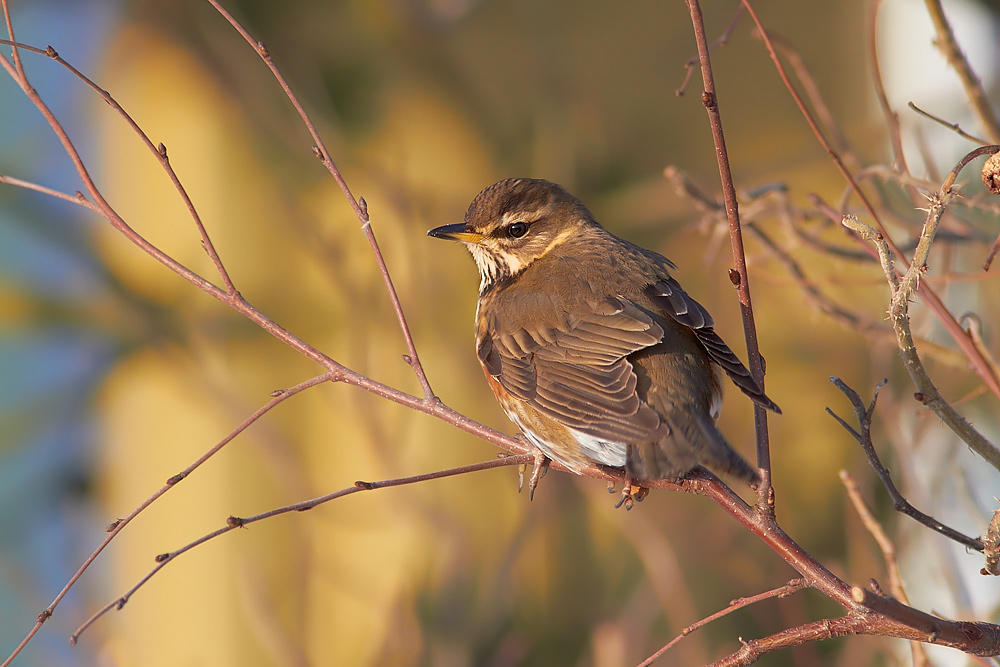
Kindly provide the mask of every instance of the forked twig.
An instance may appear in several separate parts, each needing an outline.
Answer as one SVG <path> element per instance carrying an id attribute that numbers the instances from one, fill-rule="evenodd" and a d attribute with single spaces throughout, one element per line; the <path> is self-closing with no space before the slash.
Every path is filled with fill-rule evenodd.
<path id="1" fill-rule="evenodd" d="M 894 509 L 912 518 L 931 529 L 961 544 L 978 551 L 983 551 L 983 544 L 981 540 L 967 536 L 947 526 L 912 506 L 898 490 L 891 478 L 891 474 L 881 461 L 871 439 L 870 431 L 879 389 L 885 384 L 885 380 L 876 386 L 871 403 L 866 407 L 860 396 L 838 377 L 830 377 L 831 382 L 841 390 L 852 404 L 860 431 L 855 430 L 828 407 L 827 412 L 857 440 L 864 450 L 873 469 L 893 501 Z"/>
<path id="2" fill-rule="evenodd" d="M 362 225 L 362 231 L 372 250 L 395 313 L 408 350 L 405 360 L 412 368 L 421 386 L 426 401 L 432 401 L 436 399 L 422 366 L 400 302 L 371 225 L 367 205 L 364 198 L 356 199 L 333 160 L 315 126 L 277 66 L 263 42 L 255 40 L 245 28 L 216 0 L 207 0 L 226 21 L 236 30 L 261 58 L 270 71 L 299 116 L 314 143 L 313 152 L 336 181 Z"/>
<path id="3" fill-rule="evenodd" d="M 739 5 L 730 23 L 720 37 L 708 47 L 709 51 L 724 47 L 727 43 L 744 12 L 743 6 Z M 694 66 L 699 63 L 700 56 L 694 56 L 684 63 L 685 72 L 685 76 L 680 87 L 675 90 L 675 95 L 679 97 L 683 96 L 694 72 Z"/>
<path id="4" fill-rule="evenodd" d="M 83 632 L 111 610 L 121 610 L 136 592 L 140 589 L 168 564 L 198 546 L 238 528 L 243 528 L 251 524 L 288 513 L 307 511 L 326 503 L 359 492 L 412 484 L 511 465 L 519 465 L 531 461 L 531 454 L 501 457 L 488 461 L 401 478 L 368 482 L 358 481 L 353 485 L 332 493 L 308 500 L 274 509 L 248 517 L 228 516 L 225 526 L 202 536 L 176 550 L 155 556 L 157 565 L 152 569 L 124 594 L 96 612 L 81 625 L 70 637 L 70 643 L 75 644 Z"/>
<path id="5" fill-rule="evenodd" d="M 334 379 L 333 373 L 326 373 L 289 388 L 275 392 L 272 399 L 248 417 L 229 434 L 187 467 L 167 480 L 164 485 L 124 517 L 116 520 L 107 526 L 108 535 L 91 553 L 50 603 L 38 616 L 35 624 L 22 641 L 0 667 L 7 667 L 33 637 L 78 580 L 90 567 L 103 551 L 128 524 L 148 507 L 194 471 L 265 414 L 285 400 L 309 388 Z"/>
<path id="6" fill-rule="evenodd" d="M 989 99 L 978 76 L 977 76 L 956 42 L 952 31 L 939 0 L 925 0 L 925 4 L 934 25 L 936 33 L 935 44 L 958 75 L 970 102 L 992 143 L 1000 143 L 1000 122 L 994 113 Z"/>

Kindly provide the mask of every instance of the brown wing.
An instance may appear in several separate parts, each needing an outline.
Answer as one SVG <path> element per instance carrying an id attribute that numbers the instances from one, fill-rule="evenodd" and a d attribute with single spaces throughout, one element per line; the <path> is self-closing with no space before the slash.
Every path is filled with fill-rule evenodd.
<path id="1" fill-rule="evenodd" d="M 613 442 L 627 443 L 649 438 L 660 425 L 660 417 L 653 409 L 639 400 L 636 392 L 637 378 L 626 355 L 659 343 L 664 331 L 649 315 L 634 304 L 622 298 L 610 298 L 600 302 L 583 304 L 559 319 L 543 318 L 542 322 L 510 332 L 490 334 L 487 329 L 497 327 L 481 327 L 478 348 L 479 357 L 487 371 L 509 392 L 557 421 L 594 437 Z M 524 317 L 529 322 L 539 318 Z"/>
<path id="2" fill-rule="evenodd" d="M 714 330 L 714 321 L 709 313 L 696 301 L 686 293 L 675 279 L 668 277 L 648 286 L 645 291 L 649 297 L 677 322 L 692 329 L 712 360 L 719 365 L 739 388 L 756 402 L 768 409 L 780 414 L 781 410 L 763 391 L 751 375 L 747 368 Z"/>

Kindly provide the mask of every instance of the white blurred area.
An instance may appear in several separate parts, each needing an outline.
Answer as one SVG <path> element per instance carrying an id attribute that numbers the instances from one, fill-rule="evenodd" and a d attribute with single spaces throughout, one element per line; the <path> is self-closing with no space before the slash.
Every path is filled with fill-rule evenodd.
<path id="1" fill-rule="evenodd" d="M 903 130 L 908 163 L 914 176 L 924 175 L 925 167 L 916 143 L 915 132 L 920 134 L 930 152 L 938 161 L 937 167 L 946 173 L 950 166 L 973 147 L 956 133 L 921 116 L 906 106 L 910 102 L 950 123 L 958 123 L 966 133 L 981 137 L 985 134 L 973 114 L 959 78 L 935 44 L 935 30 L 925 4 L 914 0 L 884 0 L 879 12 L 877 41 L 880 65 L 888 101 L 898 114 Z M 969 0 L 946 0 L 942 5 L 956 40 L 990 97 L 995 111 L 1000 100 L 1000 26 L 997 15 L 980 3 Z"/>
<path id="2" fill-rule="evenodd" d="M 888 101 L 899 115 L 907 161 L 912 175 L 944 174 L 975 145 L 949 129 L 924 118 L 906 106 L 910 102 L 977 137 L 987 138 L 974 113 L 958 76 L 936 45 L 935 31 L 924 3 L 907 0 L 884 0 L 878 18 L 878 53 Z M 1000 473 L 968 449 L 932 415 L 904 409 L 899 412 L 897 441 L 909 444 L 910 450 L 897 452 L 898 472 L 893 476 L 912 505 L 969 536 L 984 532 L 1000 498 Z M 1000 579 L 979 574 L 984 558 L 945 538 L 929 537 L 927 528 L 901 516 L 897 544 L 904 583 L 913 605 L 951 619 L 1000 620 Z M 1000 27 L 997 16 L 980 3 L 964 0 L 944 1 L 945 13 L 959 46 L 988 93 L 994 110 L 1000 108 Z M 993 443 L 1000 442 L 1000 418 L 992 401 L 993 412 L 961 405 L 955 407 Z M 926 648 L 934 665 L 970 665 L 967 655 L 930 645 Z M 967 290 L 967 303 L 948 302 L 954 314 L 960 315 L 963 307 L 984 312 L 976 290 Z M 975 162 L 958 180 L 969 188 L 980 188 Z M 909 647 L 901 643 L 898 654 L 905 665 L 909 663 Z M 924 330 L 923 336 L 941 331 L 925 320 Z M 931 156 L 934 162 L 930 170 L 923 156 Z M 936 336 L 945 343 L 946 334 Z M 995 329 L 990 337 L 997 340 Z"/>

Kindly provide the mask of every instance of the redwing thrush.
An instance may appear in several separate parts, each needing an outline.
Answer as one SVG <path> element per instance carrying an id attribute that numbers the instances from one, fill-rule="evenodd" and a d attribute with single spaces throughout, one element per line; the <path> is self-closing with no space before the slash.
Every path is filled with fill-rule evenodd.
<path id="1" fill-rule="evenodd" d="M 481 278 L 476 320 L 477 354 L 493 392 L 507 415 L 544 454 L 574 471 L 590 461 L 624 469 L 635 480 L 681 477 L 699 464 L 746 481 L 759 481 L 758 473 L 726 441 L 715 425 L 722 405 L 722 371 L 753 400 L 774 412 L 781 412 L 715 331 L 711 315 L 685 292 L 669 272 L 677 267 L 664 257 L 612 235 L 597 223 L 583 203 L 557 184 L 535 179 L 506 179 L 484 189 L 469 206 L 464 223 L 441 226 L 428 232 L 430 236 L 464 242 L 476 261 Z"/>

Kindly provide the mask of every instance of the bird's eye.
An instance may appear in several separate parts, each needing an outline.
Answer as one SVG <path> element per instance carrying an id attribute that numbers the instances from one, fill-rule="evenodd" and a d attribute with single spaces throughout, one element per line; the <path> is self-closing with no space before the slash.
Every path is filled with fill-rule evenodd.
<path id="1" fill-rule="evenodd" d="M 512 238 L 521 238 L 528 232 L 528 224 L 522 221 L 518 221 L 508 226 L 506 230 L 507 234 Z"/>

